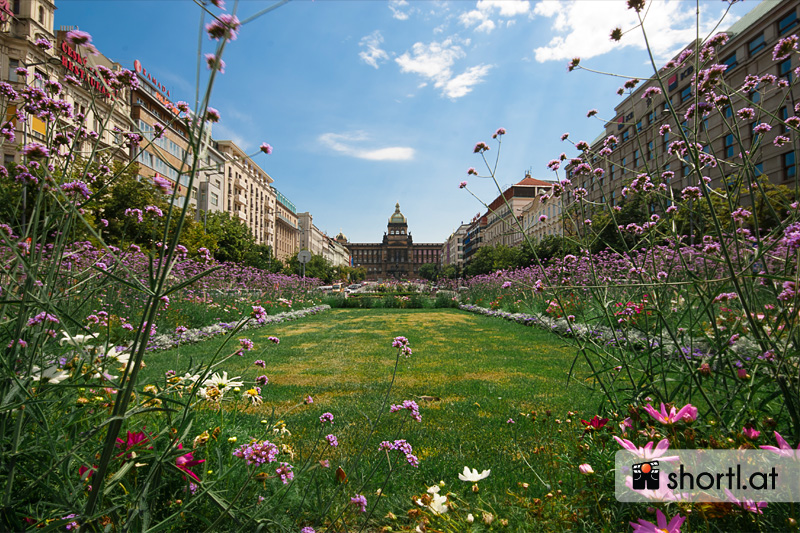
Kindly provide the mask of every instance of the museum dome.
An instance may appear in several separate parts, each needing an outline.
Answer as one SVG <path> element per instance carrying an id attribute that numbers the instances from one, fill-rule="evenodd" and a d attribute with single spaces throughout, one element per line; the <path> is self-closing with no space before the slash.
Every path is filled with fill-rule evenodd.
<path id="1" fill-rule="evenodd" d="M 396 205 L 395 211 L 389 219 L 389 224 L 407 224 L 407 220 L 405 216 L 400 212 L 400 207 L 398 202 Z"/>

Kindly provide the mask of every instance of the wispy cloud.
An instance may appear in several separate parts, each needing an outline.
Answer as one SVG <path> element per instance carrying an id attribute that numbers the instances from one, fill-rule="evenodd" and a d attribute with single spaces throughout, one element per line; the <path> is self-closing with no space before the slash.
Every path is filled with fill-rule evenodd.
<path id="1" fill-rule="evenodd" d="M 479 65 L 468 68 L 464 73 L 455 76 L 452 69 L 457 60 L 465 58 L 466 54 L 462 48 L 451 39 L 447 39 L 441 42 L 432 42 L 428 44 L 418 42 L 413 45 L 410 52 L 406 52 L 395 59 L 402 72 L 417 74 L 433 82 L 435 88 L 440 89 L 443 95 L 453 99 L 461 97 L 471 92 L 473 86 L 481 82 L 491 67 L 490 65 Z"/>
<path id="2" fill-rule="evenodd" d="M 381 49 L 380 46 L 384 40 L 380 32 L 377 30 L 372 33 L 362 38 L 359 44 L 366 49 L 359 52 L 359 57 L 367 64 L 377 69 L 380 62 L 385 61 L 389 59 L 387 52 Z"/>
<path id="3" fill-rule="evenodd" d="M 530 13 L 530 2 L 527 0 L 479 0 L 474 9 L 463 13 L 459 16 L 459 20 L 463 26 L 468 27 L 475 26 L 475 30 L 479 32 L 489 33 L 495 29 L 497 25 L 492 18 L 496 15 L 501 17 L 510 18 Z"/>
<path id="4" fill-rule="evenodd" d="M 247 140 L 241 136 L 241 130 L 236 128 L 232 129 L 227 127 L 222 123 L 218 123 L 213 126 L 213 134 L 215 139 L 222 140 L 231 140 L 238 146 L 244 150 L 247 151 L 251 150 L 254 146 L 252 142 Z"/>
<path id="5" fill-rule="evenodd" d="M 392 12 L 395 19 L 400 20 L 406 20 L 410 17 L 408 11 L 403 10 L 408 7 L 409 3 L 405 0 L 389 0 L 389 8 Z"/>
<path id="6" fill-rule="evenodd" d="M 552 26 L 557 34 L 547 44 L 534 50 L 536 60 L 540 62 L 570 59 L 574 57 L 589 58 L 606 53 L 616 48 L 629 46 L 644 50 L 646 46 L 641 30 L 637 29 L 625 34 L 620 42 L 610 40 L 610 33 L 613 28 L 619 27 L 625 30 L 635 27 L 638 23 L 635 12 L 627 8 L 626 3 L 613 0 L 594 0 L 590 2 L 571 0 L 550 0 L 535 4 L 534 15 L 554 19 Z M 676 54 L 686 43 L 694 40 L 696 36 L 696 9 L 693 3 L 676 0 L 664 0 L 657 2 L 648 2 L 645 22 L 650 46 L 658 61 L 666 61 Z M 712 31 L 723 10 L 716 8 L 702 10 L 700 29 L 701 35 Z M 734 18 L 726 19 L 726 25 L 734 22 Z"/>
<path id="7" fill-rule="evenodd" d="M 362 145 L 369 142 L 370 138 L 365 132 L 360 131 L 345 133 L 325 133 L 319 136 L 319 141 L 324 145 L 342 154 L 362 159 L 378 161 L 401 161 L 413 159 L 415 153 L 414 148 L 398 146 L 394 146 L 379 148 L 366 148 Z"/>

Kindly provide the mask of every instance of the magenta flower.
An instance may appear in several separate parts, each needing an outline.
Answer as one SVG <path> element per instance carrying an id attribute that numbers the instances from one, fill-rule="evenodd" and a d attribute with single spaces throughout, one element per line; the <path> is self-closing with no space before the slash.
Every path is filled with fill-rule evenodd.
<path id="1" fill-rule="evenodd" d="M 744 436 L 749 439 L 753 440 L 759 437 L 760 435 L 760 431 L 756 430 L 755 428 L 749 427 L 744 427 L 742 431 Z"/>
<path id="2" fill-rule="evenodd" d="M 194 459 L 193 455 L 191 452 L 180 456 L 176 458 L 175 464 L 177 468 L 181 470 L 190 476 L 197 481 L 200 481 L 199 477 L 189 468 L 202 463 L 206 461 L 204 459 L 198 460 Z M 178 449 L 181 450 L 183 449 L 182 444 L 178 444 Z"/>
<path id="3" fill-rule="evenodd" d="M 791 36 L 781 39 L 775 46 L 773 50 L 773 61 L 781 61 L 788 58 L 792 53 L 792 51 L 797 50 L 798 42 L 798 35 L 791 35 Z"/>
<path id="4" fill-rule="evenodd" d="M 209 122 L 216 123 L 220 121 L 221 117 L 219 112 L 216 108 L 208 107 L 206 113 L 206 118 Z"/>
<path id="5" fill-rule="evenodd" d="M 666 407 L 662 401 L 659 413 L 648 403 L 644 410 L 648 412 L 652 417 L 661 423 L 670 425 L 679 421 L 688 422 L 696 420 L 698 413 L 698 409 L 690 404 L 686 405 L 677 411 L 673 405 L 667 413 Z"/>
<path id="6" fill-rule="evenodd" d="M 725 488 L 724 491 L 729 501 L 741 507 L 745 510 L 757 514 L 763 514 L 762 508 L 767 507 L 767 502 L 761 501 L 757 502 L 753 500 L 740 500 L 735 497 L 729 489 Z"/>
<path id="7" fill-rule="evenodd" d="M 338 441 L 336 436 L 332 434 L 330 434 L 325 437 L 331 447 L 338 447 Z"/>
<path id="8" fill-rule="evenodd" d="M 686 518 L 679 515 L 674 516 L 667 524 L 666 516 L 658 509 L 656 510 L 657 518 L 657 525 L 639 518 L 638 523 L 630 522 L 634 533 L 680 533 L 680 528 Z"/>
<path id="9" fill-rule="evenodd" d="M 779 447 L 769 446 L 760 446 L 761 449 L 767 450 L 787 458 L 793 458 L 796 460 L 800 460 L 800 444 L 795 451 L 789 444 L 778 432 L 774 432 L 775 437 Z"/>
<path id="10" fill-rule="evenodd" d="M 470 167 L 467 171 L 468 175 L 476 175 L 478 174 L 475 168 L 474 167 Z"/>
<path id="11" fill-rule="evenodd" d="M 626 439 L 622 439 L 616 436 L 613 436 L 620 446 L 636 455 L 640 458 L 644 460 L 658 459 L 663 461 L 672 462 L 679 460 L 679 456 L 672 456 L 662 457 L 669 447 L 669 443 L 668 439 L 662 439 L 653 449 L 653 442 L 651 441 L 643 448 L 637 446 L 632 442 Z"/>
<path id="12" fill-rule="evenodd" d="M 465 181 L 461 181 L 459 185 L 459 188 L 462 189 L 467 187 L 467 182 Z"/>
<path id="13" fill-rule="evenodd" d="M 260 147 L 260 150 L 267 155 L 272 154 L 273 150 L 273 147 L 267 143 L 262 143 Z"/>
<path id="14" fill-rule="evenodd" d="M 594 474 L 594 471 L 590 464 L 586 463 L 579 465 L 579 472 L 584 475 L 589 475 Z"/>
<path id="15" fill-rule="evenodd" d="M 320 422 L 324 424 L 327 422 L 331 424 L 333 424 L 333 420 L 334 418 L 332 414 L 333 413 L 327 412 L 325 413 L 319 417 Z"/>
<path id="16" fill-rule="evenodd" d="M 255 319 L 257 323 L 262 324 L 266 321 L 267 317 L 267 313 L 265 309 L 261 306 L 252 306 L 252 311 L 250 316 Z"/>
<path id="17" fill-rule="evenodd" d="M 205 54 L 205 58 L 207 63 L 208 70 L 219 70 L 220 74 L 224 74 L 226 64 L 222 59 L 218 59 L 216 55 L 212 54 Z"/>
<path id="18" fill-rule="evenodd" d="M 47 147 L 38 143 L 34 142 L 27 145 L 22 148 L 22 154 L 27 157 L 31 159 L 41 159 L 49 157 L 49 151 Z"/>

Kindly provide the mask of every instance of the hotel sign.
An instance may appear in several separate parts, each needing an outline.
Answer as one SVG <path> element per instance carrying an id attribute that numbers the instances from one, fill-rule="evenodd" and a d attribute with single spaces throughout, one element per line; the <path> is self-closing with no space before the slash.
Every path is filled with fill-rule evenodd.
<path id="1" fill-rule="evenodd" d="M 134 60 L 134 68 L 136 72 L 146 79 L 168 97 L 170 97 L 170 91 L 164 86 L 150 73 L 144 68 L 139 60 Z"/>

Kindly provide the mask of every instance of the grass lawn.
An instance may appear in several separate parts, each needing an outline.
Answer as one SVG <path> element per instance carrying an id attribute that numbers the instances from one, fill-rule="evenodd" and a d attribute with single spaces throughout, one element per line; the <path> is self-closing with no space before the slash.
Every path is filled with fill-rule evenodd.
<path id="1" fill-rule="evenodd" d="M 236 334 L 227 353 L 238 347 L 237 338 L 249 336 L 257 345 L 253 351 L 229 359 L 217 368 L 250 383 L 260 374 L 267 374 L 270 383 L 263 390 L 264 404 L 241 411 L 197 409 L 196 433 L 220 425 L 219 441 L 235 436 L 240 444 L 252 437 L 266 438 L 261 419 L 284 420 L 293 435 L 284 437 L 302 456 L 318 438 L 319 416 L 326 411 L 334 414 L 335 424 L 324 429 L 337 435 L 340 447 L 327 453 L 332 469 L 316 469 L 317 482 L 335 487 L 334 470 L 340 465 L 350 478 L 344 494 L 362 492 L 372 505 L 377 487 L 383 487 L 384 498 L 372 519 L 383 525 L 388 510 L 400 516 L 393 530 L 403 530 L 407 511 L 415 507 L 410 498 L 440 481 L 476 511 L 488 509 L 509 520 L 511 530 L 530 531 L 532 518 L 549 518 L 568 527 L 569 518 L 554 516 L 558 506 L 537 511 L 532 501 L 556 492 L 562 479 L 565 491 L 578 482 L 575 464 L 560 465 L 558 457 L 563 451 L 557 432 L 581 434 L 579 418 L 591 418 L 602 398 L 567 378 L 576 351 L 550 332 L 451 309 L 334 309 L 306 319 Z M 415 400 L 420 406 L 422 423 L 411 422 L 407 411 L 385 414 L 367 445 L 367 453 L 357 465 L 351 455 L 365 442 L 368 428 L 375 419 L 390 383 L 396 350 L 390 346 L 393 338 L 402 335 L 409 339 L 414 355 L 400 360 L 389 403 Z M 183 374 L 190 360 L 209 359 L 222 340 L 216 339 L 147 356 L 142 383 L 161 381 L 169 368 Z M 397 461 L 398 470 L 384 487 L 385 475 L 368 476 L 374 466 L 385 473 L 386 456 L 377 452 L 380 441 L 406 438 L 421 461 L 418 470 Z M 466 467 L 491 470 L 491 475 L 480 483 L 479 495 L 456 476 Z M 252 365 L 257 358 L 266 361 L 266 370 Z M 280 338 L 278 346 L 266 340 L 271 334 Z M 566 420 L 571 409 L 579 414 L 571 423 Z M 577 377 L 586 372 L 580 364 L 576 366 Z M 314 404 L 301 403 L 310 394 Z M 209 468 L 218 459 L 208 456 Z"/>

